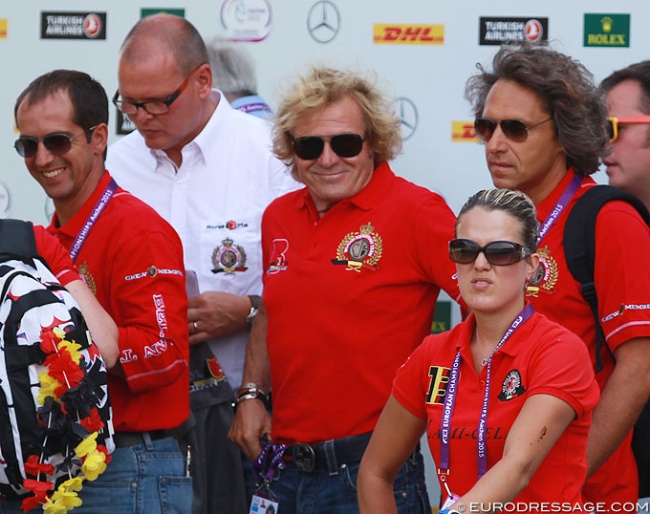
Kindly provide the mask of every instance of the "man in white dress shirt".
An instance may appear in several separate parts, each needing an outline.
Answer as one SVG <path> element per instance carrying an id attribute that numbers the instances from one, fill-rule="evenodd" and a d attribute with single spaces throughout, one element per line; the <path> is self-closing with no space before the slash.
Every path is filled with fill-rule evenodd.
<path id="1" fill-rule="evenodd" d="M 268 123 L 232 109 L 223 95 L 212 87 L 212 74 L 205 45 L 198 31 L 186 19 L 164 14 L 141 19 L 128 34 L 121 48 L 118 73 L 119 87 L 112 102 L 133 121 L 137 130 L 109 147 L 107 166 L 120 185 L 151 205 L 176 229 L 183 243 L 186 269 L 196 272 L 198 285 L 188 278 L 190 298 L 188 315 L 192 361 L 190 384 L 192 410 L 195 423 L 193 460 L 195 491 L 195 514 L 213 512 L 246 513 L 246 506 L 239 451 L 225 438 L 233 415 L 229 405 L 234 393 L 240 386 L 249 324 L 256 313 L 262 288 L 261 274 L 260 221 L 264 209 L 274 198 L 298 187 L 283 164 L 272 155 Z"/>

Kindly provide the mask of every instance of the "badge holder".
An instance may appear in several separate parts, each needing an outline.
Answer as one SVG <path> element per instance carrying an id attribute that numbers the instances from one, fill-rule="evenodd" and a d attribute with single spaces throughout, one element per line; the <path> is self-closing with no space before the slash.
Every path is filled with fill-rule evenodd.
<path id="1" fill-rule="evenodd" d="M 446 478 L 449 473 L 449 470 L 444 470 L 438 469 L 438 472 L 441 483 L 442 483 L 447 494 L 445 501 L 442 505 L 442 509 L 448 509 L 457 502 L 461 498 L 456 494 L 452 493 L 447 483 Z"/>
<path id="2" fill-rule="evenodd" d="M 279 472 L 286 467 L 283 458 L 286 446 L 282 444 L 272 444 L 268 443 L 263 449 L 254 465 L 254 472 L 259 481 L 256 486 L 256 491 L 252 497 L 249 514 L 278 514 L 279 508 L 279 502 L 271 488 L 271 482 L 279 476 Z"/>

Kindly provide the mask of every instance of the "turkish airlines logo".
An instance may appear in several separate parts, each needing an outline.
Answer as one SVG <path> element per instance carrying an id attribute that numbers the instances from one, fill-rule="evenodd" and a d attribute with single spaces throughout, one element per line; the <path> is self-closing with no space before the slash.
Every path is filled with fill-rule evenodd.
<path id="1" fill-rule="evenodd" d="M 41 12 L 41 39 L 106 39 L 106 12 Z"/>
<path id="2" fill-rule="evenodd" d="M 375 24 L 373 28 L 373 38 L 375 44 L 415 44 L 442 45 L 444 42 L 444 25 L 422 25 L 388 24 Z"/>
<path id="3" fill-rule="evenodd" d="M 479 45 L 500 45 L 506 43 L 521 42 L 523 41 L 536 42 L 548 40 L 548 18 L 524 18 L 518 17 L 506 18 L 480 17 L 480 24 Z"/>

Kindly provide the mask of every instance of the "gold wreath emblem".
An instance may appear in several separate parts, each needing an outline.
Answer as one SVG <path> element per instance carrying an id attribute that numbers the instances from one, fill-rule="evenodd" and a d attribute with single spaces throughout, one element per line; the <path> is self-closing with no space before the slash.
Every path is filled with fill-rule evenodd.
<path id="1" fill-rule="evenodd" d="M 96 297 L 97 293 L 97 288 L 95 279 L 89 271 L 87 262 L 82 264 L 78 266 L 79 273 L 83 279 L 83 280 L 93 293 Z"/>
<path id="2" fill-rule="evenodd" d="M 360 231 L 348 233 L 338 245 L 336 255 L 336 261 L 347 264 L 346 270 L 351 270 L 360 272 L 362 267 L 367 266 L 375 268 L 383 253 L 383 243 L 382 239 L 379 235 L 374 233 L 374 226 L 370 223 L 360 227 Z"/>
<path id="3" fill-rule="evenodd" d="M 528 296 L 537 297 L 540 289 L 547 291 L 553 291 L 558 280 L 559 273 L 558 270 L 557 262 L 550 254 L 548 246 L 538 249 L 537 254 L 539 254 L 540 262 L 536 275 L 532 278 L 526 290 Z"/>

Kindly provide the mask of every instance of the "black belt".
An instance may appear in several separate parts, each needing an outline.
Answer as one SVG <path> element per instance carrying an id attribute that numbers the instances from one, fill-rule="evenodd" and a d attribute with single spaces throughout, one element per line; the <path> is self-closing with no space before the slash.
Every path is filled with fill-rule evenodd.
<path id="1" fill-rule="evenodd" d="M 116 448 L 120 448 L 138 445 L 141 444 L 146 444 L 150 441 L 160 440 L 171 436 L 172 434 L 167 430 L 153 430 L 155 431 L 133 432 L 118 432 L 114 433 L 113 438 Z"/>
<path id="2" fill-rule="evenodd" d="M 356 463 L 360 462 L 370 439 L 372 432 L 360 435 L 313 444 L 300 443 L 286 447 L 283 459 L 287 465 L 295 467 L 304 472 L 309 473 L 315 470 L 331 467 L 335 467 L 343 464 Z M 328 458 L 331 460 L 328 467 Z M 336 462 L 331 462 L 333 457 Z"/>

